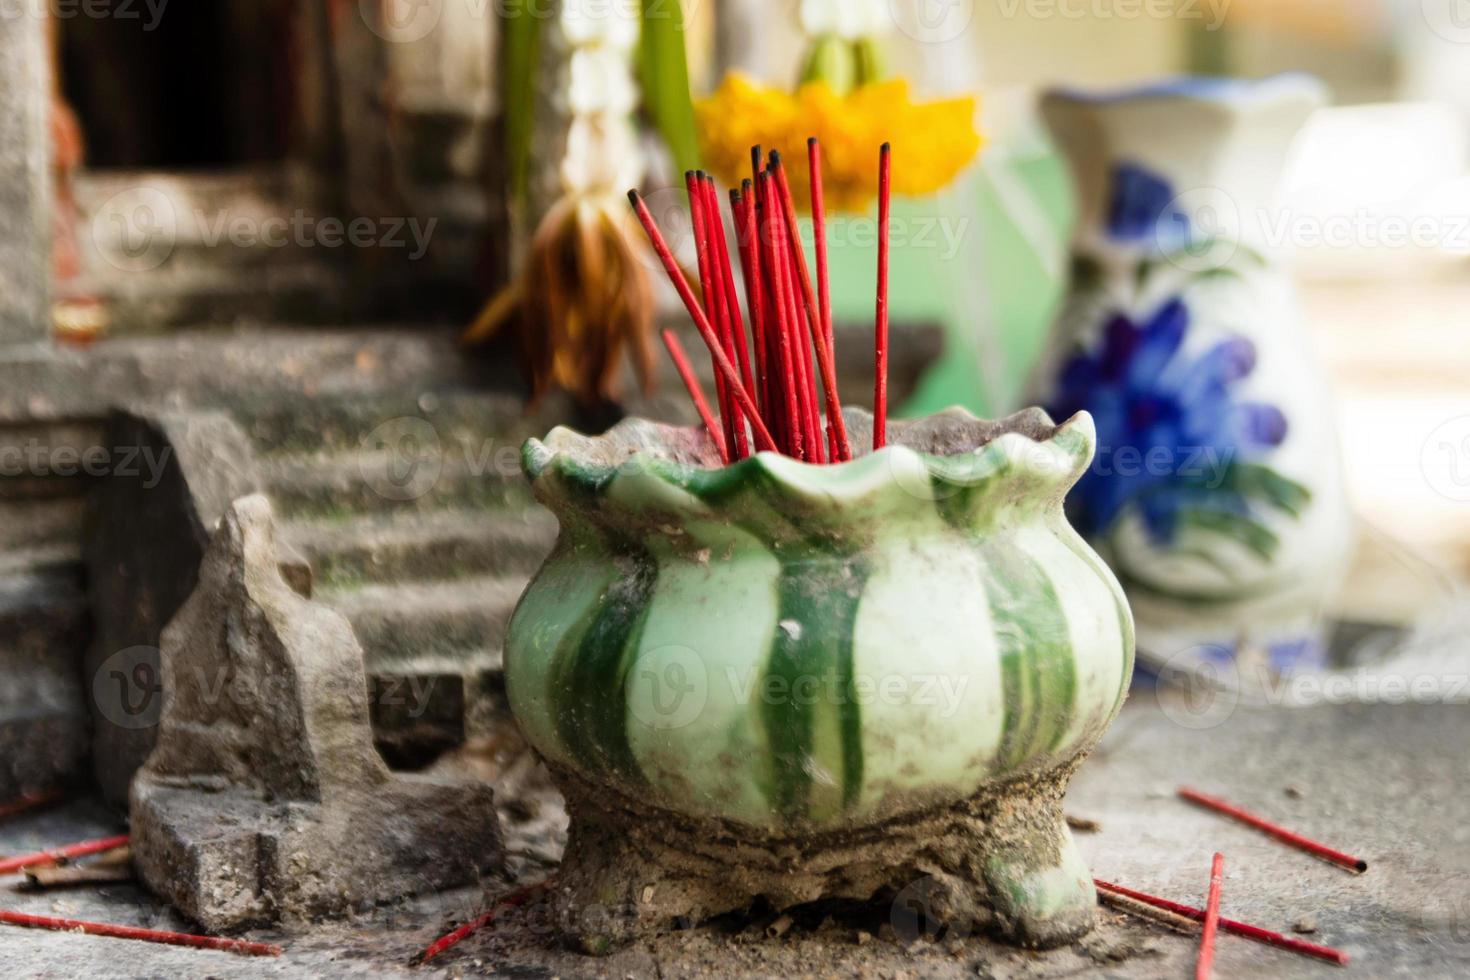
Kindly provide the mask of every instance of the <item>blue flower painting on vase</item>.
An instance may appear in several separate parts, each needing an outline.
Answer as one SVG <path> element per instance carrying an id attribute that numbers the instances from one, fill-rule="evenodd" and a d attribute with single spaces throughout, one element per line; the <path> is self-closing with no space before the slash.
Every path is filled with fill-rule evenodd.
<path id="1" fill-rule="evenodd" d="M 1158 86 L 1112 97 L 1054 91 L 1042 102 L 1046 120 L 1074 173 L 1080 219 L 1073 245 L 1073 279 L 1048 346 L 1032 382 L 1031 397 L 1060 419 L 1087 410 L 1098 428 L 1098 455 L 1067 501 L 1069 519 L 1103 554 L 1127 591 L 1139 628 L 1139 665 L 1156 673 L 1187 652 L 1194 661 L 1259 666 L 1266 677 L 1323 662 L 1325 611 L 1344 567 L 1352 536 L 1326 385 L 1304 335 L 1292 285 L 1274 250 L 1238 218 L 1268 213 L 1273 186 L 1269 164 L 1324 95 L 1318 82 L 1296 77 L 1224 86 Z"/>
<path id="2" fill-rule="evenodd" d="M 1287 418 L 1269 403 L 1242 400 L 1234 388 L 1255 369 L 1256 351 L 1251 340 L 1236 335 L 1219 341 L 1193 361 L 1180 354 L 1191 316 L 1185 302 L 1174 297 L 1140 326 L 1121 314 L 1108 321 L 1099 350 L 1074 354 L 1061 370 L 1051 412 L 1061 419 L 1084 410 L 1092 414 L 1098 429 L 1099 456 L 1068 500 L 1069 519 L 1087 536 L 1104 535 L 1127 507 L 1136 506 L 1150 537 L 1161 547 L 1174 543 L 1182 523 L 1230 534 L 1269 558 L 1275 535 L 1253 519 L 1254 508 L 1275 507 L 1293 514 L 1309 500 L 1309 490 L 1251 460 L 1282 443 L 1287 433 Z"/>

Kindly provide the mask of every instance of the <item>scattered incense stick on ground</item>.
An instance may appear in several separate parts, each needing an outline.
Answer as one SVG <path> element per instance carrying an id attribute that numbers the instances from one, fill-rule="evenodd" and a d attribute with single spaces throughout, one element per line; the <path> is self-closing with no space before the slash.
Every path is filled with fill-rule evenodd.
<path id="1" fill-rule="evenodd" d="M 435 941 L 420 954 L 416 961 L 419 964 L 427 963 L 441 955 L 492 922 L 500 913 L 524 904 L 541 894 L 553 886 L 555 878 L 548 878 L 542 882 L 521 888 L 495 903 L 490 909 L 477 918 Z"/>
<path id="2" fill-rule="evenodd" d="M 1219 926 L 1224 860 L 1223 854 L 1217 852 L 1213 856 L 1207 898 L 1196 971 L 1196 980 L 1210 980 L 1213 962 L 1216 936 Z"/>
<path id="3" fill-rule="evenodd" d="M 79 866 L 73 865 L 43 865 L 25 869 L 25 882 L 19 887 L 24 890 L 32 891 L 128 882 L 134 879 L 132 870 L 125 866 L 88 864 Z"/>
<path id="4" fill-rule="evenodd" d="M 97 868 L 110 867 L 131 867 L 131 849 L 129 845 L 124 845 L 113 849 L 99 853 L 87 863 L 87 867 Z"/>
<path id="5" fill-rule="evenodd" d="M 6 819 L 18 815 L 59 802 L 63 799 L 63 793 L 59 788 L 26 795 L 12 801 L 0 804 L 0 820 Z"/>
<path id="6" fill-rule="evenodd" d="M 52 850 L 11 858 L 0 862 L 0 874 L 12 874 L 32 866 L 54 864 L 62 860 L 93 855 L 128 845 L 128 835 L 120 835 L 115 837 L 76 843 Z"/>
<path id="7" fill-rule="evenodd" d="M 1101 825 L 1097 820 L 1068 814 L 1065 818 L 1069 828 L 1075 831 L 1083 833 L 1093 833 L 1101 831 Z"/>
<path id="8" fill-rule="evenodd" d="M 1112 892 L 1100 889 L 1098 893 L 1100 901 L 1123 912 L 1161 925 L 1183 935 L 1194 936 L 1200 934 L 1201 926 L 1196 921 L 1173 912 Z"/>
<path id="9" fill-rule="evenodd" d="M 39 916 L 0 910 L 0 923 L 24 927 L 66 932 L 78 932 L 92 936 L 142 941 L 152 943 L 226 952 L 250 956 L 280 956 L 284 950 L 278 946 L 239 940 L 159 931 L 127 926 Z"/>
<path id="10" fill-rule="evenodd" d="M 1206 795 L 1188 787 L 1182 787 L 1176 792 L 1180 798 L 1229 817 L 1260 830 L 1291 846 L 1307 852 L 1319 858 L 1357 873 L 1364 873 L 1369 866 L 1366 861 L 1334 849 L 1270 822 L 1224 800 Z"/>
<path id="11" fill-rule="evenodd" d="M 1222 917 L 1219 921 L 1219 928 L 1226 932 L 1256 941 L 1343 966 L 1347 965 L 1350 957 L 1338 950 L 1296 939 L 1247 923 Z M 1102 891 L 1143 902 L 1202 923 L 1206 914 L 1203 910 L 1094 878 L 1095 886 Z"/>

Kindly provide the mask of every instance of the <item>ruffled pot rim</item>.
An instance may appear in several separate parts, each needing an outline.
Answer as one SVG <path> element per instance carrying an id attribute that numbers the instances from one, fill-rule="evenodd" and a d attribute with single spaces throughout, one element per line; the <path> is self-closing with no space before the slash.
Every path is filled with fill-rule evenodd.
<path id="1" fill-rule="evenodd" d="M 588 436 L 566 427 L 555 428 L 543 439 L 529 439 L 522 450 L 522 465 L 539 498 L 548 503 L 615 496 L 631 507 L 642 489 L 660 509 L 686 502 L 702 513 L 756 484 L 766 497 L 785 497 L 808 512 L 878 502 L 897 489 L 907 499 L 939 499 L 951 490 L 976 490 L 1003 483 L 1016 503 L 1023 499 L 1058 503 L 1092 463 L 1097 434 L 1091 415 L 1082 411 L 1058 425 L 1040 408 L 1029 408 L 993 422 L 956 407 L 921 419 L 890 421 L 887 447 L 871 452 L 872 415 L 863 409 L 849 408 L 843 411 L 855 459 L 841 464 L 812 464 L 773 452 L 761 452 L 726 466 L 703 427 L 681 427 L 629 417 L 599 436 Z"/>

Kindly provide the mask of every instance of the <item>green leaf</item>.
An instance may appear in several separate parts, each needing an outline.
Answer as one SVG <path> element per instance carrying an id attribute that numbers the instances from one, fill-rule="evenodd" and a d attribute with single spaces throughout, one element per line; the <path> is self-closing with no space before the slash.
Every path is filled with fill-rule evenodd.
<path id="1" fill-rule="evenodd" d="M 1249 498 L 1265 500 L 1294 517 L 1299 517 L 1311 500 L 1311 491 L 1305 486 L 1290 479 L 1263 465 L 1247 463 L 1234 463 L 1228 468 L 1225 485 Z"/>
<path id="2" fill-rule="evenodd" d="M 679 171 L 698 169 L 700 156 L 688 72 L 683 14 L 680 0 L 642 0 L 642 19 L 639 58 L 639 75 L 645 107 L 666 143 Z"/>
<path id="3" fill-rule="evenodd" d="M 1183 526 L 1220 535 L 1240 543 L 1266 561 L 1270 560 L 1279 545 L 1279 538 L 1268 528 L 1246 517 L 1224 511 L 1204 509 L 1182 511 L 1179 520 Z"/>
<path id="4" fill-rule="evenodd" d="M 524 195 L 528 181 L 535 108 L 537 102 L 535 85 L 540 59 L 541 25 L 544 19 L 537 8 L 528 3 L 509 3 L 502 6 L 502 94 L 504 109 L 504 132 L 508 179 L 512 196 L 518 198 Z"/>
<path id="5" fill-rule="evenodd" d="M 889 75 L 886 53 L 880 40 L 874 37 L 866 36 L 853 42 L 854 60 L 856 68 L 855 82 L 858 87 L 882 81 Z"/>
<path id="6" fill-rule="evenodd" d="M 800 80 L 802 84 L 818 81 L 825 82 L 838 96 L 845 96 L 855 87 L 857 74 L 856 49 L 836 35 L 828 34 L 815 39 L 810 49 L 802 71 Z"/>

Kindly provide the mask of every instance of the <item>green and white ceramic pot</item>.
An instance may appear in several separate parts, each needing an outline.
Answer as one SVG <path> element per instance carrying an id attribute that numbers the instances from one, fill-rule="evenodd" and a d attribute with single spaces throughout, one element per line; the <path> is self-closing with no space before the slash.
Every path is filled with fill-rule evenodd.
<path id="1" fill-rule="evenodd" d="M 676 917 L 696 918 L 745 907 L 758 897 L 782 907 L 823 897 L 867 898 L 918 886 L 937 913 L 982 919 L 1019 941 L 1042 946 L 1071 939 L 1090 928 L 1095 896 L 1059 809 L 1066 781 L 1112 720 L 1123 700 L 1133 659 L 1132 619 L 1116 579 L 1063 517 L 1062 499 L 1093 458 L 1093 421 L 1084 413 L 1059 426 L 1035 408 L 995 423 L 957 411 L 890 427 L 890 446 L 842 465 L 814 466 L 769 452 L 723 467 L 703 431 L 630 420 L 594 439 L 561 428 L 526 445 L 523 461 L 537 496 L 561 520 L 560 542 L 524 595 L 511 621 L 505 656 L 510 705 L 527 738 L 550 765 L 568 799 L 573 829 L 559 880 L 576 939 L 595 950 Z M 848 411 L 854 446 L 869 444 L 870 418 Z"/>

